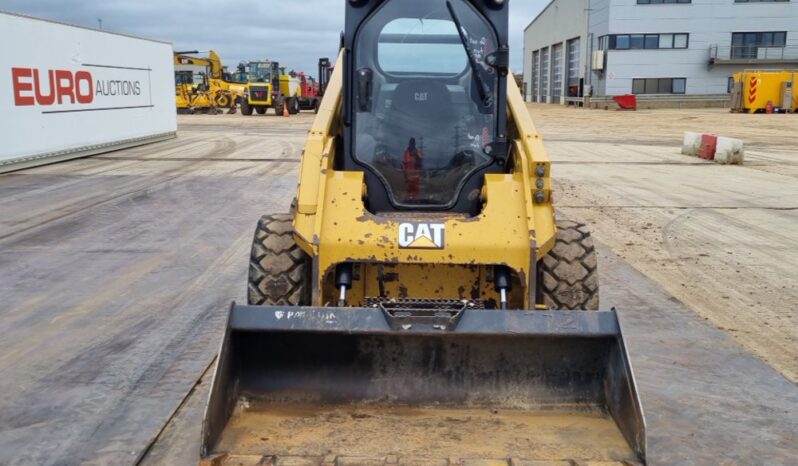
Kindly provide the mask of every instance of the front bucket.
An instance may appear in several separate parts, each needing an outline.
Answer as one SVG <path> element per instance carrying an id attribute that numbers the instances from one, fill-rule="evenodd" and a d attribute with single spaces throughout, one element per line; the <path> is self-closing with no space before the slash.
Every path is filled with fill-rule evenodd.
<path id="1" fill-rule="evenodd" d="M 616 311 L 559 311 L 465 310 L 449 325 L 426 325 L 420 321 L 399 322 L 380 308 L 333 308 L 233 305 L 220 352 L 203 423 L 202 457 L 215 464 L 317 464 L 457 464 L 474 460 L 548 460 L 645 462 L 645 423 Z"/>

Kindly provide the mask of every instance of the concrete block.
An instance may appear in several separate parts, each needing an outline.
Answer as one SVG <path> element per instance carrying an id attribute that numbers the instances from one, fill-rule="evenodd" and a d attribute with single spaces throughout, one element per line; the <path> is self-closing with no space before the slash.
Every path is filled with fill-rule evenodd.
<path id="1" fill-rule="evenodd" d="M 682 150 L 681 153 L 685 155 L 693 156 L 697 156 L 698 150 L 701 144 L 701 133 L 689 132 L 685 132 L 684 134 Z"/>
<path id="2" fill-rule="evenodd" d="M 718 163 L 723 164 L 742 164 L 744 159 L 744 148 L 743 141 L 738 139 L 725 137 L 718 137 L 714 160 Z"/>

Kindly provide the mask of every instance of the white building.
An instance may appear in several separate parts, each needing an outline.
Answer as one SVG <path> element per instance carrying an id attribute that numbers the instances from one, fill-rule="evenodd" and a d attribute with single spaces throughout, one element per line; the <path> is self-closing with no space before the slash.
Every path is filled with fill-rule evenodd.
<path id="1" fill-rule="evenodd" d="M 726 101 L 732 74 L 743 69 L 798 69 L 798 0 L 552 0 L 527 27 L 524 34 L 524 93 L 527 100 L 536 102 L 565 103 L 590 94 L 594 100 L 632 93 L 664 101 L 687 100 Z"/>

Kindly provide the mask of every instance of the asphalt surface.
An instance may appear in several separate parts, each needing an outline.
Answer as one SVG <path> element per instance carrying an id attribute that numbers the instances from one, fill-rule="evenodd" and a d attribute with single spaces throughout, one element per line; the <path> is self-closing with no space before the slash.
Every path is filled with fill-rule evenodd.
<path id="1" fill-rule="evenodd" d="M 292 175 L 306 130 L 285 124 L 279 139 L 250 134 L 246 128 L 219 130 L 183 123 L 177 139 L 95 157 L 0 175 L 0 277 L 0 394 L 0 464 L 74 464 L 86 461 L 98 464 L 132 464 L 160 429 L 191 386 L 211 362 L 230 301 L 245 298 L 246 262 L 255 225 L 261 214 L 287 208 L 297 181 Z"/>
<path id="2" fill-rule="evenodd" d="M 286 210 L 295 189 L 297 161 L 313 115 L 286 118 L 231 115 L 181 117 L 178 139 L 95 157 L 0 175 L 0 303 L 0 464 L 195 464 L 198 458 L 200 420 L 229 301 L 244 299 L 247 256 L 254 225 L 261 214 Z M 649 427 L 649 464 L 798 464 L 798 386 L 741 347 L 734 339 L 671 295 L 602 244 L 600 262 L 603 307 L 616 306 L 620 312 Z"/>

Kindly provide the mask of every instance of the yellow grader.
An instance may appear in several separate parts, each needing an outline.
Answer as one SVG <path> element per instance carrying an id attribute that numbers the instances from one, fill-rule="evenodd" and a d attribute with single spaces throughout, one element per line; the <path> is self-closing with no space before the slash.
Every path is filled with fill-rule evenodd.
<path id="1" fill-rule="evenodd" d="M 644 416 L 616 310 L 599 310 L 597 258 L 588 228 L 577 222 L 556 218 L 552 202 L 552 165 L 508 69 L 508 1 L 501 0 L 347 0 L 342 50 L 303 151 L 296 199 L 287 213 L 262 216 L 256 228 L 249 265 L 248 303 L 231 305 L 202 427 L 202 461 L 211 464 L 337 465 L 344 464 L 529 464 L 535 461 L 645 463 L 646 441 Z"/>

